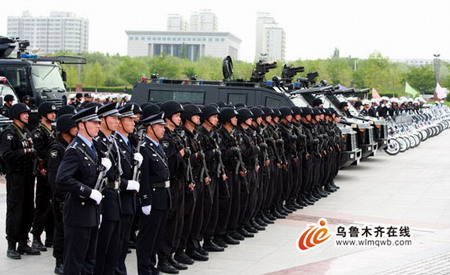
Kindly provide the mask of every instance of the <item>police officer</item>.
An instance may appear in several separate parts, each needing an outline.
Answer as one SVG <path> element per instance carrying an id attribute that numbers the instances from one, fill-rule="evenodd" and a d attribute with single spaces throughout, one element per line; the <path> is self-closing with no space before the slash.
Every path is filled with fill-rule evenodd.
<path id="1" fill-rule="evenodd" d="M 100 222 L 100 212 L 99 205 L 102 199 L 102 195 L 99 191 L 95 189 L 96 182 L 100 169 L 108 170 L 112 165 L 106 161 L 103 161 L 92 143 L 94 137 L 97 136 L 100 129 L 100 120 L 97 115 L 98 106 L 91 106 L 93 107 L 83 109 L 73 116 L 72 118 L 77 125 L 78 133 L 74 140 L 68 146 L 57 172 L 56 180 L 56 184 L 62 191 L 67 192 L 64 210 L 64 274 L 92 274 L 94 270 L 98 229 Z"/>
<path id="2" fill-rule="evenodd" d="M 190 158 L 188 163 L 192 168 L 192 175 L 193 189 L 188 185 L 185 195 L 185 211 L 183 232 L 178 251 L 185 248 L 186 254 L 194 260 L 203 261 L 208 260 L 208 252 L 201 247 L 200 242 L 202 240 L 201 231 L 203 224 L 203 214 L 204 194 L 211 180 L 209 174 L 206 164 L 204 152 L 200 140 L 201 136 L 196 129 L 200 124 L 200 116 L 202 112 L 199 107 L 193 104 L 188 104 L 184 106 L 185 111 L 181 115 L 184 124 L 183 129 L 185 133 L 187 144 L 190 150 Z"/>
<path id="3" fill-rule="evenodd" d="M 57 274 L 63 274 L 64 231 L 63 214 L 63 209 L 65 201 L 66 192 L 59 189 L 55 182 L 58 168 L 64 155 L 65 150 L 69 144 L 76 136 L 78 131 L 75 123 L 72 119 L 72 114 L 64 114 L 66 115 L 59 116 L 56 122 L 56 129 L 58 132 L 57 139 L 50 144 L 47 154 L 47 172 L 48 182 L 52 190 L 52 206 L 54 221 L 53 250 L 53 256 L 56 260 L 56 264 L 54 272 Z"/>
<path id="4" fill-rule="evenodd" d="M 86 106 L 88 103 L 93 101 L 93 98 L 91 94 L 89 93 L 85 93 L 84 96 L 84 100 L 79 106 L 79 108 L 83 108 L 86 107 Z"/>
<path id="5" fill-rule="evenodd" d="M 13 105 L 14 97 L 14 96 L 10 94 L 8 94 L 3 97 L 4 104 L 0 109 L 0 114 L 6 117 L 8 117 L 8 112 L 12 105 Z"/>
<path id="6" fill-rule="evenodd" d="M 136 116 L 134 111 L 135 105 L 131 104 L 127 104 L 119 109 L 120 116 L 119 117 L 120 120 L 117 132 L 115 136 L 121 160 L 121 165 L 122 171 L 120 187 L 121 214 L 120 235 L 120 240 L 119 259 L 115 270 L 116 274 L 127 274 L 125 263 L 125 261 L 129 247 L 130 237 L 130 233 L 134 216 L 136 211 L 136 193 L 139 182 L 138 183 L 140 173 L 139 166 L 142 161 L 142 155 L 134 149 L 128 137 L 134 132 L 135 120 Z M 140 143 L 142 143 L 144 136 L 143 131 L 139 131 L 139 135 Z M 141 147 L 139 143 L 137 150 L 140 150 Z M 141 109 L 138 105 L 137 108 Z"/>
<path id="7" fill-rule="evenodd" d="M 36 151 L 33 145 L 30 133 L 25 127 L 28 122 L 30 108 L 22 103 L 17 103 L 10 108 L 9 113 L 9 117 L 14 121 L 2 133 L 1 137 L 0 150 L 2 157 L 6 164 L 7 203 L 6 222 L 6 232 L 8 244 L 7 256 L 12 259 L 21 259 L 20 254 L 39 255 L 39 251 L 27 245 L 28 235 L 33 220 L 34 200 L 34 163 L 36 159 Z M 16 245 L 19 241 L 19 245 L 16 251 Z"/>
<path id="8" fill-rule="evenodd" d="M 144 275 L 157 274 L 159 273 L 155 266 L 155 255 L 157 251 L 158 243 L 162 238 L 171 204 L 170 193 L 169 189 L 170 185 L 169 179 L 170 175 L 168 161 L 163 148 L 159 141 L 163 138 L 165 130 L 164 112 L 160 112 L 156 114 L 143 115 L 142 123 L 146 129 L 146 135 L 145 140 L 141 146 L 141 150 L 143 157 L 143 165 L 141 182 L 141 186 L 139 194 L 139 200 L 141 208 L 139 211 L 141 215 L 139 222 L 139 231 L 136 250 L 137 255 L 138 275 Z"/>
<path id="9" fill-rule="evenodd" d="M 166 229 L 157 250 L 158 252 L 158 269 L 166 273 L 178 273 L 178 270 L 187 269 L 186 264 L 193 264 L 194 260 L 188 256 L 184 251 L 177 251 L 182 234 L 184 218 L 184 204 L 186 187 L 186 178 L 187 170 L 185 160 L 189 155 L 183 140 L 180 136 L 178 130 L 181 124 L 181 114 L 184 110 L 183 106 L 179 103 L 175 101 L 166 101 L 161 106 L 161 111 L 165 114 L 164 118 L 166 123 L 164 135 L 160 142 L 168 159 L 168 164 L 170 172 L 170 180 L 171 208 L 168 215 Z M 176 256 L 171 256 L 176 252 Z"/>
<path id="10" fill-rule="evenodd" d="M 41 121 L 36 129 L 32 133 L 33 142 L 36 150 L 38 159 L 37 168 L 36 204 L 32 231 L 33 239 L 32 246 L 41 251 L 47 251 L 46 247 L 52 247 L 53 229 L 53 217 L 52 208 L 50 203 L 52 195 L 51 188 L 48 182 L 47 175 L 47 169 L 46 164 L 47 152 L 49 145 L 56 139 L 55 127 L 51 125 L 56 119 L 57 108 L 55 104 L 47 101 L 40 104 L 38 108 L 38 113 L 40 117 Z M 46 236 L 45 247 L 41 241 L 41 234 L 45 228 Z"/>
<path id="11" fill-rule="evenodd" d="M 219 123 L 218 116 L 220 113 L 218 106 L 212 104 L 201 107 L 202 112 L 200 118 L 203 123 L 199 131 L 202 136 L 201 140 L 203 149 L 205 154 L 205 159 L 211 180 L 211 182 L 205 187 L 204 206 L 202 235 L 204 240 L 203 247 L 206 251 L 210 251 L 219 252 L 224 251 L 224 247 L 217 244 L 217 242 L 214 238 L 215 230 L 219 216 L 219 185 L 222 185 L 227 178 L 223 165 L 221 153 L 219 149 L 219 137 L 217 134 L 217 127 Z"/>
<path id="12" fill-rule="evenodd" d="M 123 170 L 121 164 L 121 158 L 114 135 L 118 128 L 119 122 L 119 118 L 118 103 L 113 102 L 99 107 L 97 114 L 101 121 L 101 127 L 98 136 L 93 139 L 96 150 L 103 158 L 110 161 L 112 165 L 110 169 L 106 172 L 106 176 L 100 186 L 103 197 L 101 205 L 102 222 L 99 231 L 97 246 L 97 250 L 94 274 L 113 274 L 119 256 L 120 238 L 121 205 L 120 198 L 121 177 Z M 127 185 L 126 189 L 135 191 L 139 191 L 139 182 L 130 180 L 125 183 Z"/>
<path id="13" fill-rule="evenodd" d="M 244 237 L 237 232 L 238 226 L 238 221 L 240 213 L 240 198 L 241 186 L 245 184 L 246 176 L 246 169 L 242 159 L 241 150 L 239 146 L 239 142 L 234 134 L 237 123 L 237 111 L 232 107 L 226 107 L 221 109 L 219 117 L 219 121 L 222 125 L 219 130 L 220 140 L 219 147 L 222 153 L 226 173 L 229 177 L 220 191 L 219 198 L 219 219 L 216 230 L 216 239 L 220 242 L 233 245 L 239 244 Z"/>
<path id="14" fill-rule="evenodd" d="M 83 93 L 77 93 L 75 96 L 75 100 L 72 104 L 77 110 L 79 109 L 82 102 L 83 95 L 81 94 Z"/>

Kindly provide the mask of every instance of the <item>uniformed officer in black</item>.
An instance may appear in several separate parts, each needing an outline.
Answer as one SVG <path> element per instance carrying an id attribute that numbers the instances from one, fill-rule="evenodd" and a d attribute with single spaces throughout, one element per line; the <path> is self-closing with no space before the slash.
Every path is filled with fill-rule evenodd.
<path id="1" fill-rule="evenodd" d="M 162 238 L 171 204 L 170 193 L 170 180 L 169 182 L 170 175 L 168 163 L 164 150 L 159 142 L 163 138 L 165 130 L 164 112 L 160 112 L 155 114 L 144 115 L 141 121 L 146 129 L 146 136 L 141 146 L 141 152 L 143 156 L 141 186 L 139 193 L 139 202 L 141 207 L 139 211 L 141 216 L 139 219 L 139 231 L 137 239 L 136 247 L 138 271 L 139 275 L 159 274 L 159 272 L 155 267 L 155 256 L 158 245 Z"/>
<path id="2" fill-rule="evenodd" d="M 201 141 L 209 174 L 211 181 L 205 188 L 203 211 L 203 221 L 202 236 L 204 240 L 203 247 L 206 251 L 212 251 L 217 252 L 224 251 L 225 243 L 224 246 L 216 244 L 217 240 L 214 240 L 215 229 L 219 218 L 219 185 L 226 181 L 227 177 L 223 165 L 221 153 L 219 146 L 220 141 L 217 132 L 217 126 L 219 125 L 218 116 L 220 113 L 218 106 L 211 104 L 201 107 L 202 112 L 200 116 L 202 123 L 199 131 L 202 136 Z"/>
<path id="3" fill-rule="evenodd" d="M 82 104 L 82 100 L 83 96 L 82 93 L 77 93 L 75 97 L 75 101 L 71 104 L 78 110 L 79 109 L 81 104 Z"/>
<path id="4" fill-rule="evenodd" d="M 60 188 L 62 192 L 67 192 L 64 208 L 64 274 L 68 275 L 71 274 L 92 274 L 94 270 L 98 230 L 100 223 L 100 210 L 99 205 L 102 199 L 102 194 L 95 187 L 97 178 L 101 170 L 106 170 L 111 167 L 104 167 L 101 163 L 101 156 L 96 150 L 92 142 L 94 137 L 98 135 L 100 128 L 100 120 L 97 115 L 98 106 L 93 106 L 81 110 L 76 114 L 72 118 L 77 125 L 78 133 L 74 140 L 68 146 L 57 172 L 56 181 L 56 186 Z"/>
<path id="5" fill-rule="evenodd" d="M 6 117 L 8 117 L 8 112 L 12 105 L 13 105 L 14 97 L 12 94 L 8 94 L 3 97 L 4 104 L 0 109 L 0 114 Z"/>
<path id="6" fill-rule="evenodd" d="M 51 205 L 50 203 L 52 195 L 51 189 L 47 177 L 47 169 L 46 164 L 47 152 L 49 145 L 56 139 L 56 130 L 52 123 L 56 121 L 57 108 L 55 104 L 47 101 L 40 104 L 38 108 L 38 113 L 40 117 L 41 121 L 37 127 L 32 133 L 32 135 L 34 146 L 37 152 L 38 161 L 37 166 L 37 172 L 36 199 L 35 204 L 36 204 L 32 231 L 33 239 L 32 246 L 41 251 L 47 251 L 46 246 L 49 247 L 52 245 L 53 233 L 53 215 Z M 45 247 L 41 241 L 41 234 L 45 228 L 46 236 Z"/>
<path id="7" fill-rule="evenodd" d="M 133 148 L 128 136 L 134 132 L 136 115 L 134 109 L 136 106 L 132 104 L 127 104 L 119 109 L 120 117 L 119 115 L 120 122 L 115 136 L 121 160 L 122 173 L 120 187 L 121 214 L 120 235 L 120 241 L 119 258 L 115 270 L 115 274 L 127 274 L 127 271 L 125 261 L 129 247 L 131 227 L 136 210 L 136 192 L 139 186 L 139 179 L 140 171 L 139 167 L 142 162 L 142 155 Z M 143 142 L 144 135 L 140 130 L 139 135 L 140 142 Z M 141 146 L 136 149 L 140 151 Z M 137 108 L 141 109 L 138 105 Z"/>
<path id="8" fill-rule="evenodd" d="M 66 193 L 56 186 L 56 177 L 59 166 L 63 158 L 66 149 L 69 144 L 76 136 L 78 131 L 75 123 L 72 119 L 73 114 L 64 114 L 66 115 L 58 116 L 56 123 L 56 129 L 58 133 L 56 140 L 52 142 L 49 146 L 47 154 L 47 172 L 48 182 L 51 188 L 52 194 L 52 205 L 54 221 L 53 250 L 53 257 L 56 259 L 55 274 L 63 274 L 64 237 L 63 209 L 65 201 Z"/>
<path id="9" fill-rule="evenodd" d="M 22 103 L 17 103 L 10 108 L 9 113 L 9 117 L 14 121 L 2 133 L 1 137 L 0 150 L 2 157 L 6 164 L 7 203 L 6 218 L 6 232 L 8 244 L 7 256 L 12 259 L 21 259 L 20 254 L 40 255 L 39 251 L 27 245 L 28 237 L 28 233 L 31 228 L 33 219 L 34 201 L 34 183 L 35 179 L 34 172 L 34 165 L 36 158 L 36 151 L 33 145 L 30 132 L 25 127 L 28 122 L 30 108 Z M 16 251 L 16 245 L 18 241 L 19 245 Z"/>
<path id="10" fill-rule="evenodd" d="M 115 138 L 119 123 L 119 112 L 117 108 L 119 104 L 114 102 L 99 107 L 97 114 L 101 121 L 101 127 L 97 137 L 93 139 L 94 146 L 99 154 L 102 158 L 102 162 L 106 161 L 111 163 L 111 168 L 106 172 L 106 176 L 99 189 L 104 197 L 100 206 L 101 210 L 102 220 L 99 230 L 97 245 L 97 250 L 94 274 L 113 274 L 119 257 L 120 243 L 121 204 L 120 199 L 121 176 L 123 171 L 121 164 L 121 158 Z M 130 190 L 139 191 L 139 183 L 131 180 L 125 183 Z"/>
<path id="11" fill-rule="evenodd" d="M 166 101 L 161 105 L 161 109 L 165 114 L 165 118 L 166 126 L 164 136 L 160 142 L 168 159 L 168 164 L 170 172 L 170 187 L 172 207 L 169 211 L 166 228 L 164 235 L 158 247 L 158 267 L 161 271 L 177 273 L 179 268 L 188 268 L 180 264 L 192 264 L 195 262 L 182 251 L 171 257 L 177 250 L 181 237 L 184 219 L 184 205 L 186 182 L 186 164 L 184 159 L 186 152 L 184 142 L 180 136 L 178 130 L 181 124 L 181 114 L 184 110 L 183 106 L 179 103 L 175 101 Z"/>

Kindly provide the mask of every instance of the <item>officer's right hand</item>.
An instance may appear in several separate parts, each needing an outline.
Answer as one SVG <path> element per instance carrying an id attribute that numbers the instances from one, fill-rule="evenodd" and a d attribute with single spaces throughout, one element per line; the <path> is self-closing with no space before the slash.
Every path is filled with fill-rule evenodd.
<path id="1" fill-rule="evenodd" d="M 130 190 L 139 192 L 140 187 L 140 183 L 136 181 L 132 180 L 128 180 L 128 181 L 127 185 L 126 190 Z"/>
<path id="2" fill-rule="evenodd" d="M 144 215 L 148 215 L 146 216 L 150 215 L 151 211 L 151 205 L 147 205 L 149 206 L 144 206 L 141 208 Z"/>
<path id="3" fill-rule="evenodd" d="M 101 193 L 98 190 L 92 189 L 92 191 L 89 197 L 97 203 L 95 204 L 100 204 L 101 201 L 103 197 Z"/>
<path id="4" fill-rule="evenodd" d="M 112 164 L 110 159 L 108 158 L 103 158 L 101 159 L 101 163 L 104 167 L 105 169 L 105 173 L 106 172 L 111 168 Z"/>
<path id="5" fill-rule="evenodd" d="M 25 154 L 35 154 L 36 152 L 37 151 L 33 148 L 25 148 L 24 151 Z"/>

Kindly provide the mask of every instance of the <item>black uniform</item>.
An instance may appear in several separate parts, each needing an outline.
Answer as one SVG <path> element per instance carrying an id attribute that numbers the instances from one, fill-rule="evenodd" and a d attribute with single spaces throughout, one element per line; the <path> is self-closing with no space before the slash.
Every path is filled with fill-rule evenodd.
<path id="1" fill-rule="evenodd" d="M 0 114 L 6 117 L 8 117 L 9 110 L 11 106 L 10 106 L 5 103 L 0 109 Z"/>
<path id="2" fill-rule="evenodd" d="M 64 242 L 64 234 L 63 211 L 64 204 L 65 202 L 66 192 L 62 191 L 56 184 L 56 177 L 59 166 L 63 158 L 66 149 L 69 144 L 59 135 L 54 142 L 50 144 L 47 155 L 47 172 L 48 182 L 52 190 L 52 205 L 54 220 L 53 250 L 53 256 L 61 263 L 63 262 Z"/>
<path id="3" fill-rule="evenodd" d="M 117 145 L 114 136 L 106 137 L 104 133 L 100 131 L 98 136 L 94 138 L 94 144 L 100 157 L 110 159 L 112 164 L 111 168 L 107 171 L 105 179 L 105 184 L 102 188 L 103 199 L 101 203 L 101 209 L 102 219 L 97 242 L 97 250 L 94 274 L 113 274 L 115 266 L 119 256 L 120 242 L 120 227 L 121 215 L 120 188 L 121 183 L 120 179 L 122 169 Z"/>
<path id="4" fill-rule="evenodd" d="M 52 197 L 52 193 L 47 176 L 40 173 L 42 169 L 47 169 L 47 151 L 50 145 L 56 138 L 55 134 L 56 130 L 54 126 L 48 129 L 44 124 L 40 123 L 36 129 L 32 133 L 32 135 L 34 146 L 37 152 L 38 162 L 37 170 L 36 203 L 33 225 L 31 232 L 34 236 L 39 238 L 45 228 L 46 234 L 46 244 L 50 245 L 52 243 L 53 233 L 53 217 L 52 208 L 50 202 Z"/>
<path id="5" fill-rule="evenodd" d="M 151 259 L 154 258 L 159 242 L 162 238 L 166 223 L 169 210 L 171 206 L 171 194 L 168 187 L 169 183 L 169 172 L 168 161 L 161 144 L 157 145 L 147 137 L 141 147 L 141 153 L 143 157 L 142 167 L 146 167 L 146 169 L 142 169 L 142 174 L 141 185 L 139 195 L 140 206 L 151 206 L 151 211 L 149 215 L 144 215 L 141 210 L 139 221 L 139 233 L 137 239 L 137 245 L 136 249 L 138 266 L 138 272 L 140 275 L 149 274 L 156 270 Z"/>
<path id="6" fill-rule="evenodd" d="M 96 248 L 98 229 L 100 222 L 100 210 L 95 201 L 89 198 L 92 190 L 95 186 L 99 171 L 100 164 L 100 160 L 95 150 L 82 140 L 78 135 L 69 145 L 66 150 L 64 157 L 59 167 L 56 179 L 56 185 L 60 187 L 62 191 L 68 192 L 65 203 L 64 210 L 64 236 L 65 240 L 64 245 L 64 274 L 89 274 L 93 273 L 96 254 Z"/>
<path id="7" fill-rule="evenodd" d="M 24 148 L 33 148 L 30 132 L 26 128 L 22 129 L 15 124 L 11 124 L 3 131 L 1 135 L 0 151 L 3 159 L 6 164 L 7 204 L 6 223 L 6 234 L 9 241 L 26 244 L 28 237 L 28 233 L 31 228 L 33 219 L 34 203 L 34 183 L 35 179 L 34 172 L 34 168 L 36 157 L 34 153 L 25 153 Z"/>
<path id="8" fill-rule="evenodd" d="M 136 164 L 133 155 L 136 151 L 129 141 L 125 140 L 123 136 L 117 133 L 115 137 L 117 143 L 121 160 L 122 173 L 120 187 L 121 214 L 120 237 L 119 261 L 116 270 L 116 274 L 127 274 L 125 263 L 126 256 L 128 251 L 130 239 L 130 233 L 134 216 L 136 212 L 136 192 L 132 190 L 127 190 L 128 180 L 133 180 L 133 174 Z"/>

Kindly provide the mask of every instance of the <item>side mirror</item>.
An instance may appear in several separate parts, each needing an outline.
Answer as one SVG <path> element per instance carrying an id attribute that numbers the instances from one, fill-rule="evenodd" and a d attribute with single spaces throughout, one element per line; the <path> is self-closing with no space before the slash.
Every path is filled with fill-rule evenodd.
<path id="1" fill-rule="evenodd" d="M 67 71 L 64 70 L 63 69 L 61 74 L 63 82 L 66 82 L 67 80 Z"/>

